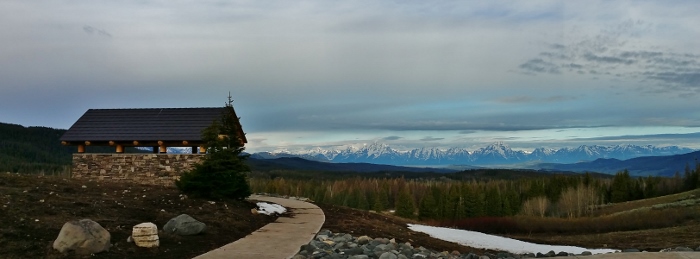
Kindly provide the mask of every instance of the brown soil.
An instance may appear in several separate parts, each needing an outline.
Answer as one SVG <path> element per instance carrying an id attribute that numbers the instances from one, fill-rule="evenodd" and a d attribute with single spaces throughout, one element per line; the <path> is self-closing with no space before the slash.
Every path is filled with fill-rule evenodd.
<path id="1" fill-rule="evenodd" d="M 0 177 L 0 258 L 191 258 L 236 240 L 275 220 L 275 216 L 253 215 L 250 210 L 256 205 L 245 201 L 237 201 L 233 200 L 211 203 L 206 200 L 181 197 L 179 191 L 175 188 L 118 183 L 93 182 L 58 178 L 8 174 L 2 173 Z M 73 253 L 62 254 L 52 248 L 52 244 L 64 223 L 85 218 L 92 219 L 110 232 L 113 246 L 108 252 L 99 253 L 94 256 L 80 256 Z M 140 248 L 131 243 L 126 242 L 134 225 L 145 222 L 153 222 L 160 228 L 170 219 L 182 213 L 187 214 L 208 225 L 205 233 L 194 236 L 160 235 L 160 248 Z"/>

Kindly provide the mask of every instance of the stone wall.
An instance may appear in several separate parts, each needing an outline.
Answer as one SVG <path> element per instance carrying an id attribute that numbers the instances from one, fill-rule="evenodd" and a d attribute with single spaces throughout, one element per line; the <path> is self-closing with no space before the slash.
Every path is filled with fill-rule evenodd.
<path id="1" fill-rule="evenodd" d="M 178 179 L 181 173 L 191 169 L 193 165 L 198 162 L 203 158 L 204 154 L 73 154 L 72 170 L 71 174 L 73 178 L 89 179 L 101 181 L 107 181 L 130 182 L 141 184 L 156 185 L 174 185 L 174 181 Z"/>

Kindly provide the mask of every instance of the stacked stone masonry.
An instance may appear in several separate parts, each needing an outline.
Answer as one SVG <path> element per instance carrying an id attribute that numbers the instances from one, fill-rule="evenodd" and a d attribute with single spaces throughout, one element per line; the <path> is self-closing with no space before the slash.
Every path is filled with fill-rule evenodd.
<path id="1" fill-rule="evenodd" d="M 125 182 L 131 182 L 139 184 L 173 186 L 175 181 L 178 180 L 181 173 L 191 169 L 193 165 L 201 161 L 204 155 L 200 154 L 73 154 L 72 173 L 73 178 L 97 180 L 102 181 Z"/>

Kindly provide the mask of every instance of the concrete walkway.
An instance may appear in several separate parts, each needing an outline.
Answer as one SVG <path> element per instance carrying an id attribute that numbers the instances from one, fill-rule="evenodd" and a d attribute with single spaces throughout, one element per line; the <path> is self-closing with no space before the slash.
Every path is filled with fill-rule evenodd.
<path id="1" fill-rule="evenodd" d="M 292 217 L 279 217 L 276 221 L 265 226 L 245 237 L 234 242 L 196 257 L 196 259 L 251 259 L 255 258 L 278 259 L 291 258 L 299 251 L 301 246 L 306 244 L 312 240 L 325 222 L 325 216 L 322 210 L 317 206 L 311 203 L 288 199 L 256 195 L 252 195 L 248 200 L 255 201 L 260 201 L 279 204 L 285 207 L 293 213 Z"/>
<path id="2" fill-rule="evenodd" d="M 558 257 L 551 257 L 554 258 L 564 258 L 571 259 L 575 258 L 586 259 L 646 259 L 700 259 L 700 252 L 662 252 L 664 253 L 656 252 L 642 252 L 636 253 L 618 253 L 602 254 L 587 256 L 580 256 Z"/>

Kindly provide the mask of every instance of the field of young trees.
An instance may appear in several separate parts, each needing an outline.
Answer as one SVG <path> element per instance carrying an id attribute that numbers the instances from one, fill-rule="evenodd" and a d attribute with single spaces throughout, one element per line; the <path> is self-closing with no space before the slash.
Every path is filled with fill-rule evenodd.
<path id="1" fill-rule="evenodd" d="M 275 193 L 282 195 L 307 197 L 317 202 L 345 206 L 365 210 L 382 211 L 393 210 L 396 216 L 416 219 L 436 225 L 451 226 L 488 232 L 519 232 L 532 231 L 534 227 L 540 226 L 540 231 L 566 231 L 566 224 L 559 222 L 561 229 L 545 227 L 557 220 L 574 222 L 569 231 L 579 228 L 606 231 L 603 221 L 590 222 L 591 216 L 600 216 L 600 208 L 606 204 L 651 198 L 695 189 L 698 185 L 698 174 L 700 170 L 699 164 L 693 171 L 688 167 L 684 173 L 672 178 L 655 177 L 633 178 L 626 172 L 620 172 L 611 178 L 603 178 L 590 174 L 574 175 L 556 174 L 507 180 L 499 179 L 482 179 L 456 180 L 445 177 L 407 179 L 402 177 L 362 177 L 358 176 L 342 179 L 297 178 L 292 175 L 277 174 L 273 177 L 252 177 L 250 181 L 253 192 Z M 631 221 L 621 216 L 612 219 L 608 216 L 607 221 Z M 620 228 L 635 228 L 624 224 Z M 596 224 L 601 226 L 591 227 Z"/>

